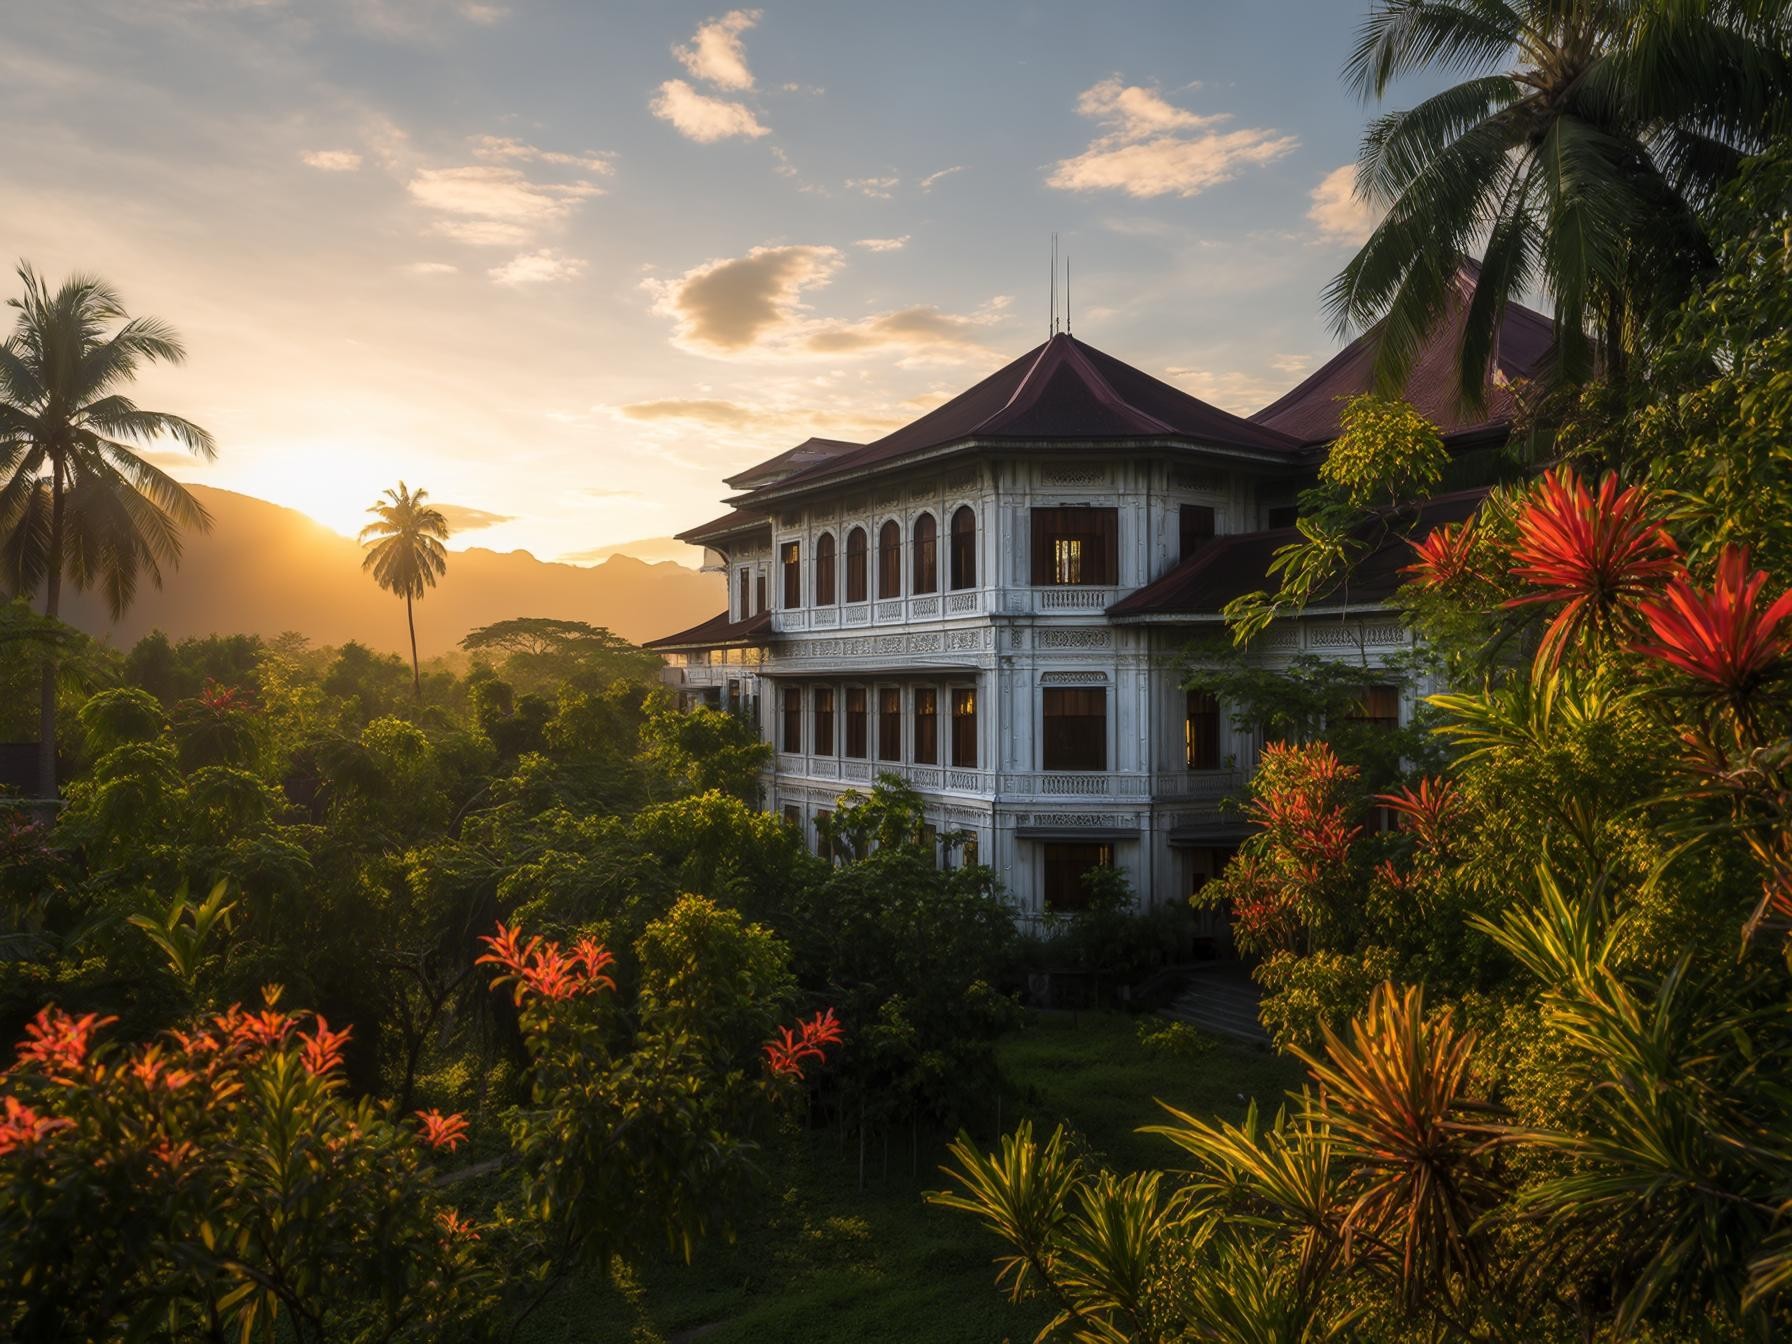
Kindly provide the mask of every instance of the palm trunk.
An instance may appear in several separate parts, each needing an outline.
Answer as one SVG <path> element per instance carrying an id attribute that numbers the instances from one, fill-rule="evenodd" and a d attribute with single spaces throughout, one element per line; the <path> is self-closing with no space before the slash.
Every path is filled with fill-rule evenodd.
<path id="1" fill-rule="evenodd" d="M 417 650 L 414 619 L 413 600 L 411 594 L 406 592 L 407 622 L 409 630 L 413 667 L 414 694 L 417 701 L 421 701 L 420 673 Z"/>
<path id="2" fill-rule="evenodd" d="M 37 793 L 40 800 L 50 802 L 57 798 L 56 735 L 58 669 L 56 646 L 52 646 L 45 651 L 40 692 L 40 713 Z M 53 621 L 59 617 L 64 509 L 62 464 L 59 459 L 53 463 L 51 528 L 47 558 L 45 616 Z"/>

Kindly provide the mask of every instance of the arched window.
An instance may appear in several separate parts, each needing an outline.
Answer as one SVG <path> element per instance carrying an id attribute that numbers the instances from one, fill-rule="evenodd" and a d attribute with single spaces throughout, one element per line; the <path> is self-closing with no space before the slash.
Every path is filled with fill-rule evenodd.
<path id="1" fill-rule="evenodd" d="M 901 527 L 894 519 L 882 524 L 879 535 L 878 579 L 878 598 L 883 599 L 895 598 L 901 595 Z"/>
<path id="2" fill-rule="evenodd" d="M 931 594 L 937 590 L 938 553 L 937 548 L 937 525 L 932 513 L 923 513 L 916 520 L 913 527 L 913 573 L 912 592 L 916 594 Z"/>
<path id="3" fill-rule="evenodd" d="M 814 554 L 814 601 L 817 606 L 833 606 L 837 600 L 836 549 L 835 539 L 831 533 L 823 533 L 816 540 Z"/>
<path id="4" fill-rule="evenodd" d="M 867 558 L 867 534 L 863 528 L 855 527 L 849 531 L 846 541 L 845 554 L 846 567 L 845 600 L 850 603 L 866 601 L 868 593 Z"/>
<path id="5" fill-rule="evenodd" d="M 952 517 L 950 532 L 950 553 L 949 576 L 950 587 L 955 590 L 975 587 L 977 583 L 976 568 L 976 514 L 969 505 L 958 508 Z"/>

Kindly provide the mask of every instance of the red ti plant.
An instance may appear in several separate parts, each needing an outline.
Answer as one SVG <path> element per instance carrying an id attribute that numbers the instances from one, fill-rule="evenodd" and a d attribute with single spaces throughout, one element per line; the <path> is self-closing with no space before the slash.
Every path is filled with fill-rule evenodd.
<path id="1" fill-rule="evenodd" d="M 1414 563 L 1401 571 L 1423 587 L 1439 587 L 1453 582 L 1472 572 L 1472 563 L 1477 537 L 1472 518 L 1459 523 L 1447 523 L 1436 526 L 1420 541 L 1410 543 L 1417 557 Z"/>
<path id="2" fill-rule="evenodd" d="M 1374 800 L 1397 814 L 1401 828 L 1410 830 L 1422 848 L 1434 854 L 1441 854 L 1448 845 L 1452 829 L 1462 814 L 1461 797 L 1456 787 L 1449 779 L 1426 777 L 1420 779 L 1416 787 L 1410 785 L 1402 786 L 1396 793 L 1377 795 Z"/>
<path id="3" fill-rule="evenodd" d="M 442 1237 L 432 1170 L 417 1132 L 391 1122 L 374 1102 L 343 1097 L 339 1055 L 348 1032 L 282 1009 L 272 987 L 258 1012 L 233 1007 L 152 1042 L 127 1047 L 102 1039 L 111 1019 L 46 1007 L 32 1021 L 0 1088 L 0 1336 L 39 1339 L 131 1338 L 150 1322 L 157 1337 L 335 1339 L 426 1340 L 477 1316 L 491 1300 L 491 1281 L 468 1241 Z"/>
<path id="4" fill-rule="evenodd" d="M 1748 548 L 1728 544 L 1720 554 L 1712 587 L 1708 591 L 1697 588 L 1685 570 L 1676 571 L 1658 600 L 1639 603 L 1639 611 L 1648 624 L 1650 636 L 1634 646 L 1642 655 L 1667 663 L 1688 676 L 1714 687 L 1739 714 L 1746 712 L 1755 693 L 1777 669 L 1792 643 L 1792 589 L 1769 603 L 1761 598 L 1769 576 L 1762 570 L 1750 573 Z"/>
<path id="5" fill-rule="evenodd" d="M 768 1069 L 774 1077 L 802 1080 L 804 1060 L 825 1061 L 826 1047 L 844 1042 L 844 1031 L 831 1007 L 798 1022 L 795 1034 L 789 1027 L 779 1027 L 779 1038 L 766 1042 L 763 1047 Z"/>
<path id="6" fill-rule="evenodd" d="M 1630 633 L 1635 624 L 1632 608 L 1678 570 L 1679 549 L 1657 519 L 1653 497 L 1640 485 L 1620 489 L 1616 475 L 1607 473 L 1594 493 L 1567 467 L 1547 471 L 1516 520 L 1518 535 L 1512 554 L 1512 574 L 1538 591 L 1512 599 L 1507 606 L 1561 602 L 1563 606 L 1545 631 L 1538 654 L 1542 667 L 1554 669 L 1570 645 L 1586 635 Z"/>

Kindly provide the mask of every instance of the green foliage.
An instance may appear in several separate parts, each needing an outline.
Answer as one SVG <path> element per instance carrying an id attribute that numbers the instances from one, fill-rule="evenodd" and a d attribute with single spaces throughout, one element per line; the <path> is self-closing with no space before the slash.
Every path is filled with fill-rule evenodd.
<path id="1" fill-rule="evenodd" d="M 477 628 L 461 639 L 461 647 L 474 655 L 496 656 L 498 670 L 506 680 L 527 692 L 542 693 L 567 685 L 587 689 L 601 689 L 618 680 L 646 684 L 655 681 L 662 665 L 661 658 L 634 645 L 605 628 L 578 621 L 533 617 L 517 617 Z"/>
<path id="2" fill-rule="evenodd" d="M 1405 401 L 1364 393 L 1348 399 L 1341 414 L 1339 431 L 1318 470 L 1321 482 L 1338 490 L 1347 504 L 1360 510 L 1428 497 L 1442 480 L 1449 460 L 1439 429 Z"/>
<path id="3" fill-rule="evenodd" d="M 716 790 L 753 803 L 759 796 L 759 773 L 771 759 L 771 745 L 760 740 L 751 725 L 735 714 L 700 706 L 687 711 L 678 710 L 669 696 L 662 693 L 649 699 L 641 732 L 641 755 L 644 762 L 679 791 L 700 793 Z"/>
<path id="4" fill-rule="evenodd" d="M 1183 1022 L 1146 1016 L 1139 1019 L 1137 1035 L 1140 1046 L 1150 1053 L 1167 1059 L 1182 1060 L 1193 1060 L 1211 1053 L 1217 1044 L 1214 1039 Z"/>

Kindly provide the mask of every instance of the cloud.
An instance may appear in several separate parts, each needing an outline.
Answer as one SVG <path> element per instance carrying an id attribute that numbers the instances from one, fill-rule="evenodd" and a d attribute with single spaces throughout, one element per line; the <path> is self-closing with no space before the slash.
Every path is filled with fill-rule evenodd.
<path id="1" fill-rule="evenodd" d="M 873 252 L 889 252 L 901 250 L 908 244 L 911 234 L 887 238 L 867 238 L 857 240 L 853 246 Z"/>
<path id="2" fill-rule="evenodd" d="M 629 420 L 648 422 L 669 421 L 688 422 L 730 429 L 741 429 L 763 422 L 766 417 L 764 413 L 735 402 L 719 399 L 692 399 L 674 398 L 623 404 L 616 409 Z"/>
<path id="3" fill-rule="evenodd" d="M 546 150 L 513 138 L 485 135 L 473 140 L 473 152 L 476 158 L 488 160 L 515 160 L 578 168 L 591 173 L 609 176 L 614 170 L 613 154 L 590 151 L 578 154 Z"/>
<path id="4" fill-rule="evenodd" d="M 965 170 L 964 165 L 955 165 L 930 174 L 920 179 L 918 186 L 923 193 L 928 192 L 940 181 L 947 177 Z"/>
<path id="5" fill-rule="evenodd" d="M 654 310 L 675 321 L 674 342 L 687 350 L 710 355 L 800 358 L 862 354 L 882 350 L 897 352 L 905 363 L 956 362 L 990 353 L 980 339 L 985 329 L 1003 318 L 1007 300 L 999 297 L 970 314 L 949 313 L 930 305 L 916 305 L 855 319 L 817 317 L 804 300 L 808 292 L 826 286 L 844 264 L 843 253 L 829 245 L 795 244 L 752 248 L 744 257 L 713 259 L 670 279 L 648 279 L 643 285 L 654 297 Z"/>
<path id="6" fill-rule="evenodd" d="M 1302 373 L 1310 367 L 1313 361 L 1311 356 L 1300 354 L 1278 354 L 1268 361 L 1271 368 L 1279 372 L 1292 375 Z"/>
<path id="7" fill-rule="evenodd" d="M 894 191 L 900 184 L 900 178 L 896 176 L 848 178 L 844 184 L 846 188 L 875 199 L 891 199 Z"/>
<path id="8" fill-rule="evenodd" d="M 432 232 L 469 244 L 489 246 L 518 246 L 528 242 L 538 228 L 563 221 L 582 200 L 601 194 L 602 188 L 586 180 L 563 183 L 537 183 L 516 168 L 494 164 L 476 164 L 456 167 L 419 169 L 406 186 L 414 202 L 447 217 L 432 224 Z"/>
<path id="9" fill-rule="evenodd" d="M 648 281 L 649 290 L 657 295 L 655 310 L 676 320 L 676 339 L 687 346 L 725 353 L 747 350 L 772 330 L 793 325 L 799 318 L 803 290 L 825 284 L 843 262 L 838 249 L 816 244 L 753 248 L 745 257 L 708 261 L 669 281 Z"/>
<path id="10" fill-rule="evenodd" d="M 1355 196 L 1355 169 L 1353 165 L 1344 165 L 1328 173 L 1310 193 L 1311 205 L 1305 217 L 1317 227 L 1321 241 L 1358 245 L 1368 238 L 1378 220 L 1372 207 Z"/>
<path id="11" fill-rule="evenodd" d="M 700 143 L 711 143 L 733 137 L 759 138 L 769 133 L 769 128 L 760 123 L 753 111 L 743 104 L 713 97 L 698 92 L 683 80 L 674 79 L 663 82 L 649 108 L 655 116 L 673 125 L 681 134 Z"/>
<path id="12" fill-rule="evenodd" d="M 673 48 L 674 55 L 692 76 L 728 90 L 742 91 L 754 88 L 754 78 L 747 65 L 741 34 L 755 25 L 761 16 L 761 10 L 738 9 L 705 23 L 698 28 L 690 44 Z"/>
<path id="13" fill-rule="evenodd" d="M 499 514 L 471 506 L 437 503 L 432 502 L 432 506 L 444 516 L 452 532 L 459 533 L 480 530 L 514 520 L 515 516 Z"/>
<path id="14" fill-rule="evenodd" d="M 951 362 L 988 351 L 980 338 L 984 329 L 1000 318 L 1002 304 L 997 304 L 977 314 L 950 314 L 930 305 L 916 305 L 856 321 L 823 323 L 806 334 L 802 345 L 811 352 L 830 355 L 864 353 L 881 349 L 898 349 L 912 362 L 939 361 Z"/>
<path id="15" fill-rule="evenodd" d="M 1214 370 L 1184 367 L 1169 367 L 1165 371 L 1169 378 L 1192 395 L 1239 415 L 1249 415 L 1264 406 L 1285 390 L 1255 375 L 1235 370 Z"/>
<path id="16" fill-rule="evenodd" d="M 459 268 L 453 264 L 437 261 L 416 261 L 400 266 L 402 273 L 419 276 L 434 276 L 458 273 Z"/>
<path id="17" fill-rule="evenodd" d="M 1230 119 L 1229 114 L 1198 115 L 1172 105 L 1153 89 L 1125 85 L 1116 76 L 1086 89 L 1078 100 L 1077 111 L 1105 128 L 1083 153 L 1057 162 L 1047 179 L 1047 185 L 1067 191 L 1118 190 L 1139 199 L 1173 194 L 1187 199 L 1236 176 L 1241 167 L 1271 162 L 1290 152 L 1298 143 L 1296 137 L 1257 127 L 1222 132 L 1216 128 Z"/>
<path id="18" fill-rule="evenodd" d="M 566 257 L 552 249 L 541 249 L 534 252 L 520 254 L 504 265 L 489 269 L 487 273 L 494 282 L 507 287 L 568 281 L 579 277 L 586 271 L 587 263 L 582 259 Z"/>
<path id="19" fill-rule="evenodd" d="M 359 169 L 363 162 L 361 154 L 350 150 L 331 149 L 307 151 L 301 155 L 302 161 L 307 165 L 318 170 L 330 172 L 351 172 Z"/>

